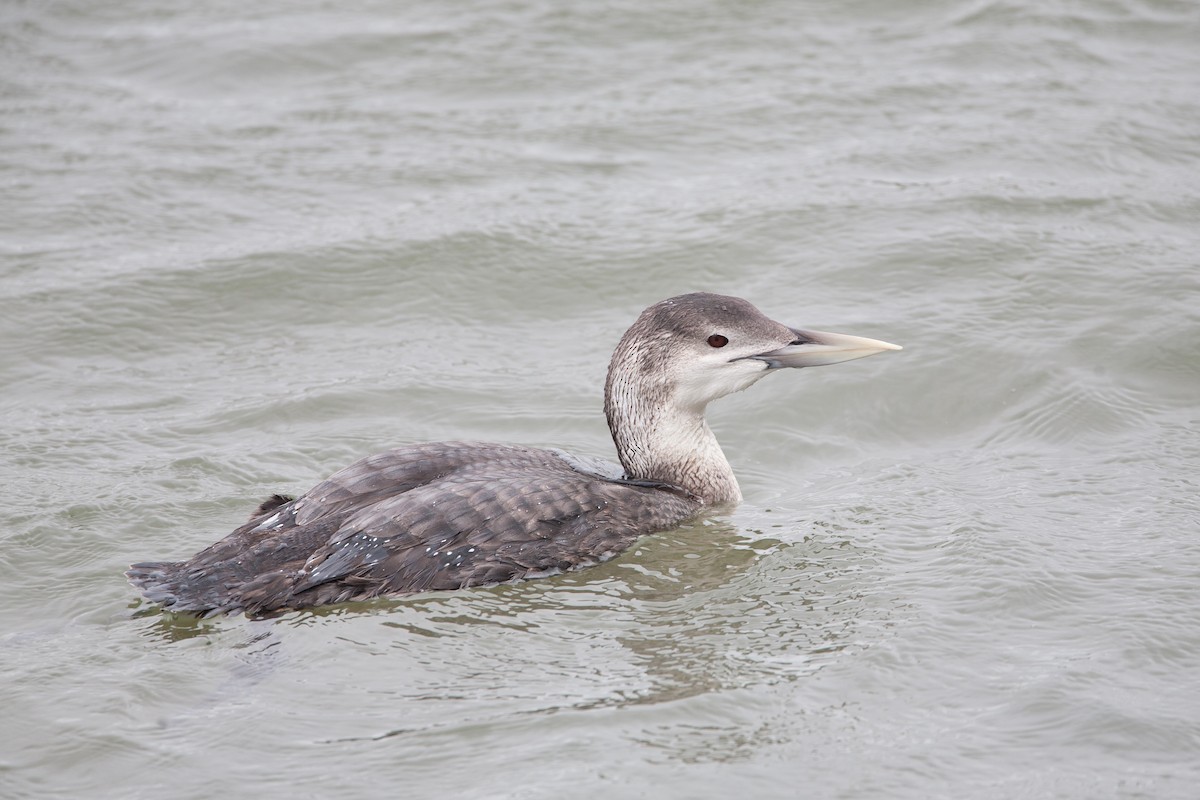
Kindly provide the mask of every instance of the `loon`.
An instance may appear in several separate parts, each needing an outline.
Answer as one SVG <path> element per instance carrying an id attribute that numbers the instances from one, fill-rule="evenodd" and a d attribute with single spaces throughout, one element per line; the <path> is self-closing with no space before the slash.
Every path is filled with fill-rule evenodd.
<path id="1" fill-rule="evenodd" d="M 621 466 L 577 458 L 557 450 L 479 442 L 442 442 L 409 445 L 362 458 L 295 499 L 277 494 L 262 504 L 242 527 L 185 561 L 134 563 L 125 575 L 146 597 L 168 610 L 206 616 L 241 612 L 252 618 L 333 603 L 434 590 L 451 590 L 545 576 L 602 562 L 625 550 L 640 537 L 672 528 L 710 509 L 732 505 L 743 499 L 735 476 L 704 416 L 708 402 L 744 389 L 778 369 L 827 365 L 902 348 L 874 339 L 793 328 L 769 319 L 745 299 L 695 292 L 667 299 L 647 308 L 622 337 L 612 357 L 605 382 L 604 408 Z"/>

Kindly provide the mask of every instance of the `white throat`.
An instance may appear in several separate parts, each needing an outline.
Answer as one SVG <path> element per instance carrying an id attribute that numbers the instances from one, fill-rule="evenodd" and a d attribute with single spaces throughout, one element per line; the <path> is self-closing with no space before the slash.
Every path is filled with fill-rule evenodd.
<path id="1" fill-rule="evenodd" d="M 670 404 L 657 405 L 638 403 L 625 406 L 609 403 L 610 424 L 620 460 L 629 477 L 664 482 L 677 486 L 696 496 L 707 506 L 741 502 L 742 496 L 736 478 L 717 440 L 705 420 L 702 406 L 699 411 L 681 409 Z"/>

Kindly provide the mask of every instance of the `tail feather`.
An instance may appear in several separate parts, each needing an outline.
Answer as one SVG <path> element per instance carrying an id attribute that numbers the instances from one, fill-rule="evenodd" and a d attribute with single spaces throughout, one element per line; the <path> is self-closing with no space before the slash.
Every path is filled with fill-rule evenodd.
<path id="1" fill-rule="evenodd" d="M 177 562 L 141 562 L 132 564 L 125 574 L 129 581 L 142 592 L 147 599 L 167 605 L 173 605 L 177 600 L 175 581 L 173 578 L 183 564 Z"/>
<path id="2" fill-rule="evenodd" d="M 198 582 L 186 562 L 141 562 L 132 565 L 125 573 L 130 583 L 139 589 L 148 601 L 159 603 L 167 610 L 202 614 L 222 609 L 230 600 L 227 588 L 212 580 Z"/>
<path id="3" fill-rule="evenodd" d="M 187 561 L 153 561 L 132 564 L 125 574 L 132 585 L 139 589 L 146 598 L 172 611 L 207 614 L 238 610 L 241 606 L 239 587 L 265 570 L 281 566 L 290 554 L 277 552 L 269 546 L 255 558 L 255 551 L 269 540 L 281 540 L 281 531 L 256 525 L 261 518 L 284 507 L 295 499 L 286 495 L 274 494 L 257 507 L 250 520 L 227 537 L 198 553 Z"/>

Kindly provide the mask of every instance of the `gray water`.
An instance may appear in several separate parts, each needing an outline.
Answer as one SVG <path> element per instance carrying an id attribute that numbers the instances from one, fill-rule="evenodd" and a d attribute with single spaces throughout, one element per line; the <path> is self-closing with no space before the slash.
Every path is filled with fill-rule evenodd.
<path id="1" fill-rule="evenodd" d="M 0 796 L 7 798 L 414 797 L 1193 798 L 1200 778 L 1200 5 L 1172 0 L 681 2 L 154 3 L 6 2 L 0 10 Z M 885 338 L 906 350 L 840 366 L 777 375 L 709 410 L 747 499 L 737 511 L 654 537 L 602 567 L 530 583 L 341 606 L 264 621 L 163 616 L 123 581 L 129 561 L 185 557 L 226 533 L 270 492 L 299 492 L 363 454 L 408 442 L 463 437 L 554 446 L 611 458 L 599 397 L 610 348 L 644 305 L 693 289 L 739 294 L 787 323 Z"/>

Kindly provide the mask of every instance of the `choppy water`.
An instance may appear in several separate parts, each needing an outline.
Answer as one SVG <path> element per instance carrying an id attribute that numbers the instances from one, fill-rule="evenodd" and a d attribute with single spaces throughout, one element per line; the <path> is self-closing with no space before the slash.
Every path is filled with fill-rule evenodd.
<path id="1" fill-rule="evenodd" d="M 1173 0 L 554 3 L 514 2 L 302 3 L 7 2 L 0 11 L 0 543 L 0 796 L 17 798 L 300 797 L 1194 797 L 1200 778 L 1200 53 L 1200 6 Z M 657 537 L 603 567 L 539 582 L 335 608 L 262 622 L 168 618 L 139 601 L 120 573 L 131 560 L 186 556 L 228 531 L 271 491 L 300 491 L 360 455 L 398 443 L 441 438 L 511 440 L 609 456 L 599 397 L 608 351 L 642 306 L 697 288 L 746 296 L 778 320 L 900 341 L 906 351 L 848 365 L 776 376 L 710 413 L 748 499 L 736 513 Z"/>

